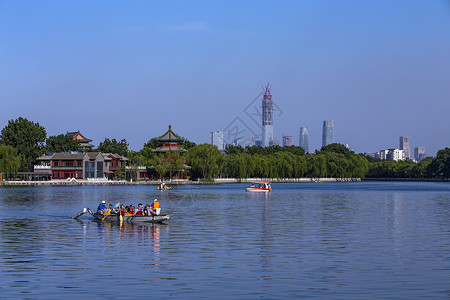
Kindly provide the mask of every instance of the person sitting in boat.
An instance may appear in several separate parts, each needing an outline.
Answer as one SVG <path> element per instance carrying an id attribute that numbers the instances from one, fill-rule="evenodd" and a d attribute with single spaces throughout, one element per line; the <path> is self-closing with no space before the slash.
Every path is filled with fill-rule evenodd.
<path id="1" fill-rule="evenodd" d="M 106 203 L 103 199 L 103 202 L 102 200 L 98 207 L 97 212 L 98 213 L 104 214 L 107 210 Z"/>
<path id="2" fill-rule="evenodd" d="M 114 206 L 111 204 L 109 204 L 108 213 L 111 214 L 118 214 L 119 212 L 119 203 L 118 203 Z"/>
<path id="3" fill-rule="evenodd" d="M 135 215 L 144 215 L 143 204 L 141 203 L 139 203 L 137 208 L 134 214 Z"/>
<path id="4" fill-rule="evenodd" d="M 151 215 L 150 206 L 149 204 L 146 204 L 144 208 L 144 215 L 149 216 L 147 215 Z"/>
<path id="5" fill-rule="evenodd" d="M 113 210 L 114 209 L 112 204 L 111 203 L 108 205 L 107 212 L 106 210 L 107 214 L 113 214 L 114 213 Z"/>
<path id="6" fill-rule="evenodd" d="M 120 213 L 122 216 L 125 215 L 125 214 L 127 211 L 124 205 L 125 204 L 121 204 L 120 209 Z"/>
<path id="7" fill-rule="evenodd" d="M 133 204 L 130 205 L 129 213 L 133 215 L 135 214 L 135 208 Z"/>
<path id="8" fill-rule="evenodd" d="M 151 214 L 158 215 L 159 215 L 161 210 L 160 205 L 160 204 L 157 199 L 154 199 L 152 204 L 151 207 Z"/>

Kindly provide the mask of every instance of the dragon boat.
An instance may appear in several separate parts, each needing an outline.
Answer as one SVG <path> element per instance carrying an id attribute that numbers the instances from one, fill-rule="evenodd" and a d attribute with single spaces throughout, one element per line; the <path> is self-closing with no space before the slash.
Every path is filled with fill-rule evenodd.
<path id="1" fill-rule="evenodd" d="M 122 222 L 131 223 L 161 223 L 165 221 L 170 219 L 170 215 L 133 215 L 127 213 L 123 215 L 119 214 L 107 214 L 105 215 L 100 213 L 96 213 L 92 212 L 89 208 L 82 208 L 84 209 L 72 218 L 76 219 L 85 213 L 88 212 L 97 220 L 113 222 L 118 222 L 118 223 Z"/>

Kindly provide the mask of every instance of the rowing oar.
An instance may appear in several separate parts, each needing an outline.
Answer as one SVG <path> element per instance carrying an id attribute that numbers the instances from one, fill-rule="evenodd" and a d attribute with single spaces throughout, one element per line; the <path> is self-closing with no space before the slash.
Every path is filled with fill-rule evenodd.
<path id="1" fill-rule="evenodd" d="M 71 218 L 76 219 L 88 211 L 87 210 L 86 208 L 82 208 L 84 209 L 82 210 L 76 214 L 76 215 Z"/>

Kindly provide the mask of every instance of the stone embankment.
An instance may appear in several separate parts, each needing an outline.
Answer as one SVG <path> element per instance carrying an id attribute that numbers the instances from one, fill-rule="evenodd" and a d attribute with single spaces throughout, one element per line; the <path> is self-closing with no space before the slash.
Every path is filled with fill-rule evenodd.
<path id="1" fill-rule="evenodd" d="M 148 181 L 135 181 L 117 180 L 95 179 L 89 179 L 85 180 L 70 178 L 66 180 L 35 181 L 6 181 L 0 182 L 0 185 L 9 186 L 66 186 L 89 185 L 157 185 L 162 182 L 158 180 Z M 166 180 L 165 182 L 170 185 L 193 184 L 202 184 L 247 183 L 258 181 L 268 181 L 272 183 L 283 183 L 306 182 L 304 183 L 313 182 L 342 182 L 361 181 L 361 178 L 217 178 L 212 181 L 204 181 L 200 180 L 196 181 L 173 179 L 175 180 Z"/>
<path id="2" fill-rule="evenodd" d="M 361 181 L 361 178 L 216 178 L 213 183 L 249 183 L 257 181 L 267 181 L 273 183 L 289 183 L 302 182 L 306 183 L 311 182 L 348 182 Z"/>

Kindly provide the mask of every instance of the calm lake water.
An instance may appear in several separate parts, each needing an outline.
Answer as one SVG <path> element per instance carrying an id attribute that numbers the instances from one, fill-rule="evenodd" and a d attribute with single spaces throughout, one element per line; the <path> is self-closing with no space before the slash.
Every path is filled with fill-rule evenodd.
<path id="1" fill-rule="evenodd" d="M 232 298 L 236 299 L 325 298 L 450 299 L 450 183 L 361 183 L 305 183 L 273 184 L 274 191 L 269 194 L 246 194 L 243 184 L 175 187 L 170 191 L 157 191 L 155 186 L 109 186 L 0 188 L 0 298 L 15 299 L 125 299 L 161 297 L 184 298 Z M 114 204 L 118 202 L 127 204 L 150 203 L 155 197 L 160 200 L 163 212 L 172 215 L 166 225 L 121 225 L 94 221 L 88 213 L 76 220 L 70 219 L 85 206 L 95 210 L 102 199 Z"/>

